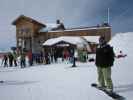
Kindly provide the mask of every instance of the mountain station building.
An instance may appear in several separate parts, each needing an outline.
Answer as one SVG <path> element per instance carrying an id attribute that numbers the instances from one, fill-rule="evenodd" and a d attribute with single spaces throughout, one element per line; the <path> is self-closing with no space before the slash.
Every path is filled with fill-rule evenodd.
<path id="1" fill-rule="evenodd" d="M 110 27 L 107 23 L 103 23 L 105 24 L 89 27 L 82 27 L 70 28 L 66 28 L 62 22 L 59 21 L 61 20 L 57 20 L 56 24 L 52 25 L 54 26 L 49 26 L 45 23 L 38 22 L 38 21 L 32 18 L 22 15 L 19 16 L 19 17 L 15 19 L 12 23 L 15 27 L 16 25 L 16 47 L 21 47 L 26 49 L 27 50 L 32 50 L 33 53 L 39 53 L 52 46 L 56 46 L 58 45 L 63 46 L 67 46 L 67 44 L 74 44 L 67 40 L 70 40 L 70 37 L 73 41 L 72 37 L 79 37 L 85 41 L 86 41 L 90 44 L 97 44 L 96 41 L 97 41 L 99 36 L 105 36 L 106 41 L 109 41 L 111 38 L 111 25 Z M 50 42 L 47 41 L 51 41 L 49 39 L 61 38 L 66 37 L 67 37 L 66 41 L 65 40 L 61 40 L 55 39 L 59 41 L 57 41 L 51 45 L 46 44 Z M 76 41 L 75 44 L 73 45 L 76 45 Z M 77 43 L 78 45 L 78 42 Z M 64 44 L 65 42 L 65 45 Z M 92 46 L 93 48 L 93 45 Z"/>

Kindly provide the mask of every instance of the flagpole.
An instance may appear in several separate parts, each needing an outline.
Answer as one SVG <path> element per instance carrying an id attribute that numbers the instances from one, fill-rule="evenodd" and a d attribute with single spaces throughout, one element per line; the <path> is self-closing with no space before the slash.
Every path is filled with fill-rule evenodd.
<path id="1" fill-rule="evenodd" d="M 109 20 L 110 13 L 109 12 L 109 7 L 108 10 L 108 25 L 110 23 Z"/>

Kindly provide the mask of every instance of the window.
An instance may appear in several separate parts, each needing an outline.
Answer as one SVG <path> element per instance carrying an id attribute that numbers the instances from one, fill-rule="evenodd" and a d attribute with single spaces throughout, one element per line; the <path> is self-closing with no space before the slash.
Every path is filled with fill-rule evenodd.
<path id="1" fill-rule="evenodd" d="M 31 28 L 23 27 L 18 29 L 18 33 L 20 34 L 27 33 L 25 34 L 30 33 L 31 30 L 29 29 Z"/>

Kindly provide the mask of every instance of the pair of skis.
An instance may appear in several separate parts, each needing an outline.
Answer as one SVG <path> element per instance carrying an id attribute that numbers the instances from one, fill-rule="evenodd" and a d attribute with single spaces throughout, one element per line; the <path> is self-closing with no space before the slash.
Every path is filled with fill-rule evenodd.
<path id="1" fill-rule="evenodd" d="M 96 83 L 92 83 L 91 86 L 96 88 L 97 89 L 102 91 L 110 97 L 114 99 L 115 100 L 125 100 L 125 98 L 117 93 L 115 92 L 110 92 L 105 89 L 106 88 L 101 88 L 100 86 L 100 89 Z"/>

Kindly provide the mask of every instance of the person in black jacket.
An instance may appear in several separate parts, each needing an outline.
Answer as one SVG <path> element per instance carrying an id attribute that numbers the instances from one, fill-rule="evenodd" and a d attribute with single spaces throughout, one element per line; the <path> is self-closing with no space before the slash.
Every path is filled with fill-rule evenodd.
<path id="1" fill-rule="evenodd" d="M 4 67 L 8 67 L 7 60 L 8 62 L 8 58 L 6 54 L 3 56 L 2 64 L 4 61 Z"/>
<path id="2" fill-rule="evenodd" d="M 104 87 L 105 89 L 105 86 L 108 91 L 113 91 L 113 85 L 111 77 L 111 66 L 113 66 L 114 59 L 115 53 L 114 55 L 113 47 L 112 47 L 108 44 L 107 43 L 105 40 L 105 38 L 101 36 L 99 39 L 99 44 L 96 50 L 96 61 L 95 63 L 97 67 L 98 77 L 98 83 L 99 87 Z"/>
<path id="3" fill-rule="evenodd" d="M 13 65 L 13 56 L 11 52 L 10 51 L 8 55 L 9 61 L 9 66 L 12 67 Z"/>

